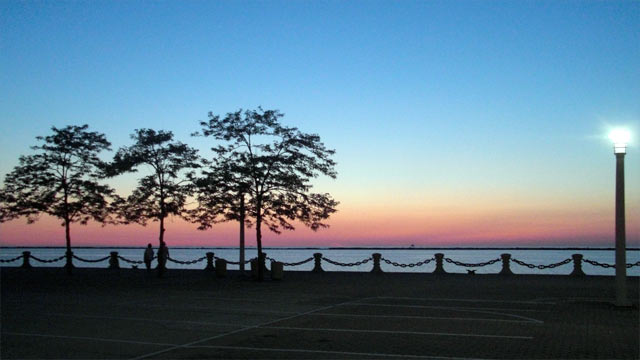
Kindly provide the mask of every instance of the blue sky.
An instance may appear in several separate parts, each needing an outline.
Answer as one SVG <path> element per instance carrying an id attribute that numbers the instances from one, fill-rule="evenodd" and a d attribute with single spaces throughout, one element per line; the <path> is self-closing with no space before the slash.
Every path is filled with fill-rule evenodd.
<path id="1" fill-rule="evenodd" d="M 204 150 L 208 143 L 188 136 L 209 111 L 221 114 L 241 108 L 278 108 L 287 115 L 283 121 L 320 135 L 328 146 L 337 149 L 339 180 L 318 179 L 319 190 L 331 192 L 344 206 L 342 225 L 376 201 L 425 214 L 413 224 L 417 227 L 433 209 L 423 204 L 482 215 L 482 206 L 490 210 L 498 203 L 516 203 L 523 208 L 562 212 L 611 213 L 614 163 L 606 134 L 613 126 L 628 126 L 634 134 L 628 156 L 627 189 L 630 237 L 640 238 L 637 222 L 640 201 L 637 138 L 640 127 L 640 1 L 605 2 L 585 1 L 289 1 L 33 2 L 4 1 L 0 3 L 0 176 L 6 174 L 34 142 L 34 136 L 46 134 L 50 126 L 88 123 L 92 129 L 106 133 L 116 148 L 129 143 L 128 135 L 136 128 L 149 127 L 173 130 L 180 139 Z M 133 183 L 133 178 L 120 178 L 115 183 L 124 193 Z M 428 228 L 414 236 L 429 237 Z"/>

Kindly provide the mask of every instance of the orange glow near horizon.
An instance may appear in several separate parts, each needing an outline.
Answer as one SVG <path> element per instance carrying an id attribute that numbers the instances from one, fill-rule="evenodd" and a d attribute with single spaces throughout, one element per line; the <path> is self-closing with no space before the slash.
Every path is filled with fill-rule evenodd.
<path id="1" fill-rule="evenodd" d="M 263 246 L 408 246 L 412 245 L 421 246 L 609 246 L 613 244 L 613 216 L 608 208 L 596 208 L 586 212 L 571 212 L 558 208 L 543 210 L 525 207 L 513 208 L 497 206 L 481 208 L 477 206 L 454 207 L 416 206 L 383 204 L 376 206 L 368 205 L 366 213 L 359 204 L 353 207 L 341 206 L 341 210 L 329 220 L 330 228 L 314 232 L 297 223 L 296 230 L 279 235 L 263 230 Z M 71 230 L 72 246 L 143 246 L 149 243 L 157 247 L 158 239 L 158 223 L 151 222 L 145 227 L 139 225 L 117 226 L 90 224 L 86 226 L 73 224 Z M 197 230 L 196 226 L 179 219 L 169 219 L 166 224 L 165 239 L 170 246 L 238 246 L 238 224 L 234 222 L 219 224 L 206 231 Z M 65 246 L 64 230 L 59 221 L 50 217 L 43 217 L 36 223 L 28 226 L 24 220 L 16 220 L 0 225 L 2 246 Z M 638 246 L 638 223 L 628 227 L 628 245 Z M 255 232 L 251 229 L 246 230 L 246 246 L 255 246 Z"/>

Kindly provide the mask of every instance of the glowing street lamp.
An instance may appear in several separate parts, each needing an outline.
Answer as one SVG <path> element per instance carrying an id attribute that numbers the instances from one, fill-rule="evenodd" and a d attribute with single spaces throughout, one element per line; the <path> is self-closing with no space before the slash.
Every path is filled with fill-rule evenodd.
<path id="1" fill-rule="evenodd" d="M 621 153 L 622 154 L 626 153 L 626 147 L 630 139 L 630 132 L 626 130 L 622 129 L 616 129 L 610 132 L 609 137 L 614 143 L 614 153 L 617 154 Z"/>
<path id="2" fill-rule="evenodd" d="M 624 157 L 626 153 L 626 147 L 630 139 L 630 134 L 628 130 L 616 129 L 609 134 L 609 138 L 614 142 L 614 153 L 616 157 L 616 192 L 615 223 L 616 259 L 615 263 L 616 273 L 616 300 L 615 304 L 618 306 L 632 306 L 627 297 L 626 278 L 626 244 L 625 221 L 625 205 L 624 182 Z"/>

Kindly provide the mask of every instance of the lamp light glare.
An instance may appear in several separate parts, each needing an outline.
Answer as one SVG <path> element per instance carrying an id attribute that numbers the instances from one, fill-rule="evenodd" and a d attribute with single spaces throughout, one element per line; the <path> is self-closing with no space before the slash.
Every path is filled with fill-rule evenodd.
<path id="1" fill-rule="evenodd" d="M 619 144 L 626 144 L 629 142 L 630 138 L 630 132 L 626 130 L 622 129 L 616 129 L 612 131 L 611 131 L 609 135 L 609 137 L 614 143 Z"/>
<path id="2" fill-rule="evenodd" d="M 628 130 L 620 129 L 616 129 L 610 132 L 609 137 L 614 143 L 614 153 L 626 153 L 626 147 L 630 139 L 630 133 Z"/>

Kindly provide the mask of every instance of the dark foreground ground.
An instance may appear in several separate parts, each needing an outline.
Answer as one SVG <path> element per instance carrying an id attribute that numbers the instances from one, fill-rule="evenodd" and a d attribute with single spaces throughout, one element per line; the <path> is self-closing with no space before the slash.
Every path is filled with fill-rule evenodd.
<path id="1" fill-rule="evenodd" d="M 629 279 L 630 297 L 634 304 L 632 309 L 619 309 L 609 304 L 614 295 L 613 277 L 572 278 L 565 276 L 434 275 L 430 274 L 308 273 L 287 272 L 283 281 L 254 282 L 233 272 L 226 279 L 216 279 L 212 274 L 194 270 L 170 270 L 165 279 L 159 279 L 143 270 L 76 269 L 73 276 L 67 277 L 62 269 L 31 269 L 2 268 L 1 273 L 1 301 L 0 358 L 81 359 L 108 358 L 119 359 L 170 358 L 193 359 L 237 358 L 250 359 L 291 359 L 492 358 L 568 358 L 639 359 L 638 277 Z"/>

